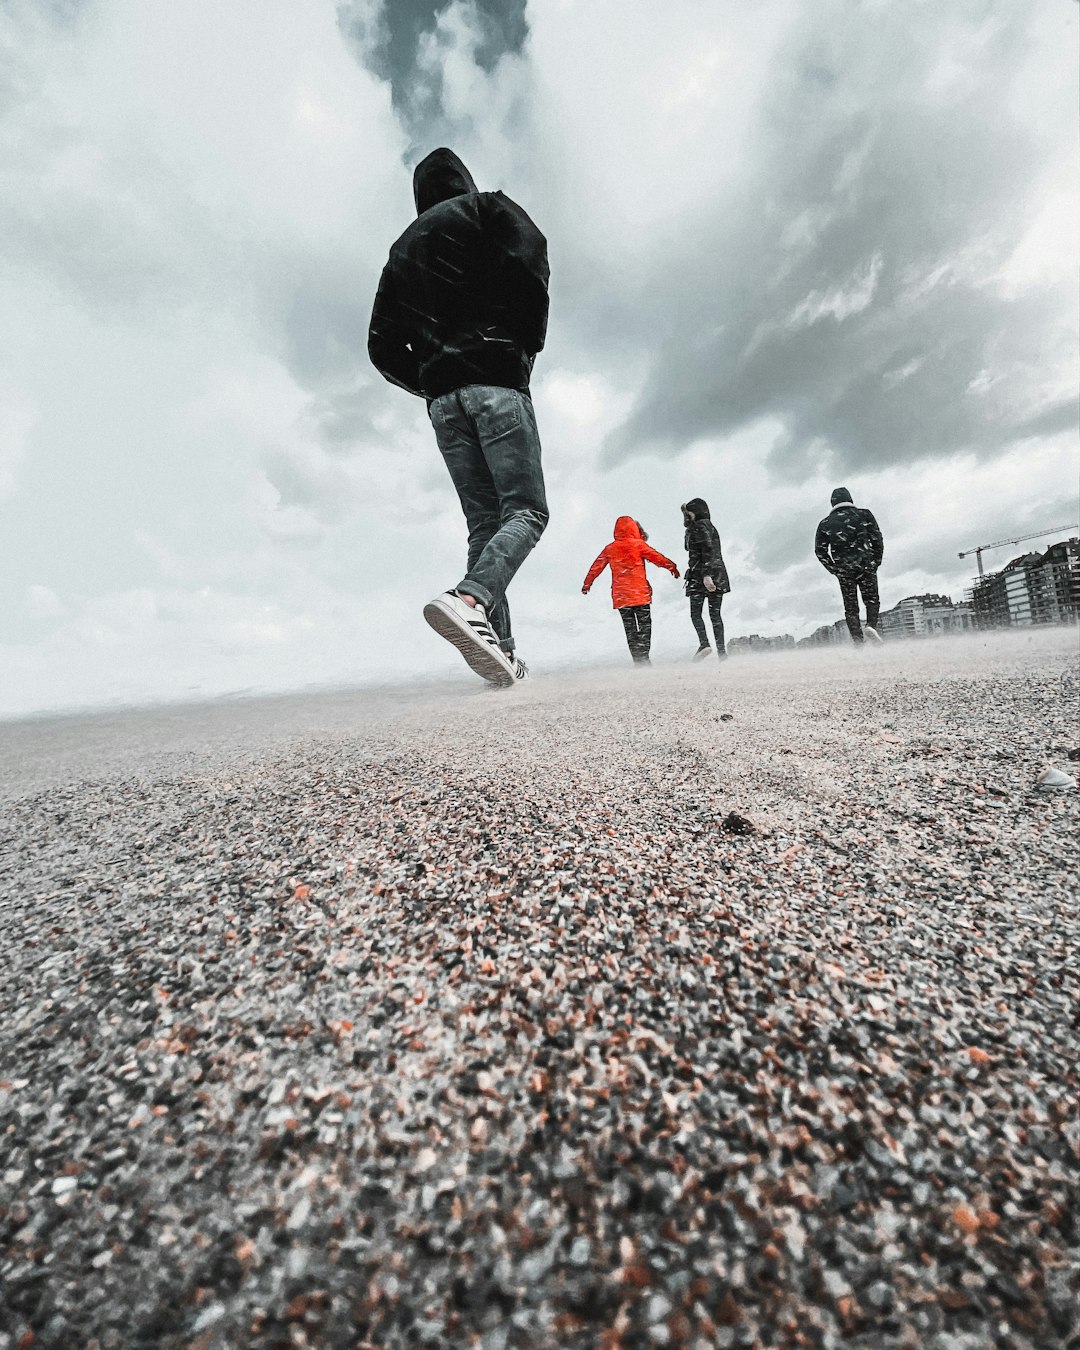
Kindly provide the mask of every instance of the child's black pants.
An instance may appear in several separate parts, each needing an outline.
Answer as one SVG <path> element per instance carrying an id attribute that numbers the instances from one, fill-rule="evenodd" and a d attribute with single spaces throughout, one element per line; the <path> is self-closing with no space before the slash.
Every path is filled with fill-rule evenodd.
<path id="1" fill-rule="evenodd" d="M 624 627 L 630 654 L 635 662 L 648 662 L 651 644 L 651 607 L 647 604 L 643 605 L 623 607 L 619 611 Z"/>

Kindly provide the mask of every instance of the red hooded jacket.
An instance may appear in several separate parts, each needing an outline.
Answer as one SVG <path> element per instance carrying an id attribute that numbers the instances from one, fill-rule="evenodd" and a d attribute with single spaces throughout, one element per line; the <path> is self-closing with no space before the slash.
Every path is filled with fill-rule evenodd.
<path id="1" fill-rule="evenodd" d="M 620 516 L 615 523 L 614 540 L 603 549 L 590 568 L 582 587 L 586 593 L 606 565 L 611 567 L 612 602 L 615 609 L 650 604 L 653 590 L 646 577 L 644 564 L 646 560 L 669 571 L 678 579 L 679 571 L 675 564 L 650 546 L 643 537 L 639 525 L 630 516 Z"/>

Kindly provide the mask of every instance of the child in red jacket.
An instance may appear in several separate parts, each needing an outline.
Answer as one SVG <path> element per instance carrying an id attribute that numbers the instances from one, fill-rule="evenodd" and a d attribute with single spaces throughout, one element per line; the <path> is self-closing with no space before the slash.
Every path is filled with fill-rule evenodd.
<path id="1" fill-rule="evenodd" d="M 652 590 L 645 573 L 645 560 L 668 569 L 677 580 L 680 572 L 673 562 L 648 545 L 647 537 L 637 521 L 627 516 L 621 516 L 616 520 L 613 542 L 606 546 L 589 569 L 582 588 L 582 594 L 587 595 L 592 584 L 606 566 L 611 568 L 612 606 L 620 612 L 631 656 L 636 664 L 648 664 L 651 642 L 651 608 Z"/>

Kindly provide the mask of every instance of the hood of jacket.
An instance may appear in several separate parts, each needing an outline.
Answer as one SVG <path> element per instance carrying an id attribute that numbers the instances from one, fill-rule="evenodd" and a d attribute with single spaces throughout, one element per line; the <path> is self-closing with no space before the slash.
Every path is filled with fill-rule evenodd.
<path id="1" fill-rule="evenodd" d="M 614 540 L 642 539 L 642 532 L 636 520 L 628 516 L 619 516 L 615 522 L 614 535 Z"/>
<path id="2" fill-rule="evenodd" d="M 831 494 L 830 503 L 832 507 L 842 504 L 852 504 L 852 497 L 850 491 L 844 487 L 836 487 Z"/>
<path id="3" fill-rule="evenodd" d="M 477 192 L 477 186 L 466 166 L 454 152 L 442 146 L 431 152 L 415 167 L 413 180 L 414 198 L 418 216 L 443 201 L 453 197 Z"/>
<path id="4" fill-rule="evenodd" d="M 706 502 L 700 498 L 693 498 L 682 505 L 681 510 L 690 512 L 694 515 L 695 519 L 710 519 L 710 511 Z"/>

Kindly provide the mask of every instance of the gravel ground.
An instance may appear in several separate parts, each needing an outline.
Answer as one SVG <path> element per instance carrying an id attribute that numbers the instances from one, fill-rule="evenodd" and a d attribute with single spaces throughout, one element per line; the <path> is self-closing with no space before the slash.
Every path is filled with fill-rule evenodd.
<path id="1" fill-rule="evenodd" d="M 1038 791 L 1036 777 L 1048 765 L 1076 774 L 1076 633 L 899 644 L 861 657 L 845 650 L 548 677 L 501 695 L 461 685 L 395 696 L 352 693 L 0 727 L 6 798 L 0 830 L 0 1347 L 476 1346 L 909 1348 L 1064 1347 L 1077 1332 L 1076 1205 L 1076 791 Z"/>

